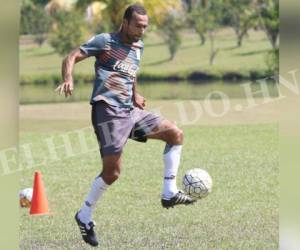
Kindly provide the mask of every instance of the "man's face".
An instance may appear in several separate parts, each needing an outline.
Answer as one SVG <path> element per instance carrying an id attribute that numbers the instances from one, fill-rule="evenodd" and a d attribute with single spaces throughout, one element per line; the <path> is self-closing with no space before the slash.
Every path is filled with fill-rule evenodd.
<path id="1" fill-rule="evenodd" d="M 124 23 L 125 33 L 127 37 L 128 41 L 132 42 L 136 42 L 141 39 L 148 25 L 148 16 L 146 15 L 141 15 L 134 12 L 132 17 L 130 21 L 124 20 Z"/>

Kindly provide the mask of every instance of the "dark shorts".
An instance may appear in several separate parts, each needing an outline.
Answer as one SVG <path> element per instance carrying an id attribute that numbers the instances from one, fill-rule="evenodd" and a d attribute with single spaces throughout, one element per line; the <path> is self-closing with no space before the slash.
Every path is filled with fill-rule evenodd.
<path id="1" fill-rule="evenodd" d="M 99 145 L 101 156 L 112 155 L 121 152 L 128 138 L 142 142 L 147 142 L 147 135 L 149 135 L 156 126 L 160 124 L 163 118 L 157 115 L 135 107 L 134 109 L 116 107 L 108 104 L 103 101 L 99 101 L 92 105 L 92 122 Z"/>

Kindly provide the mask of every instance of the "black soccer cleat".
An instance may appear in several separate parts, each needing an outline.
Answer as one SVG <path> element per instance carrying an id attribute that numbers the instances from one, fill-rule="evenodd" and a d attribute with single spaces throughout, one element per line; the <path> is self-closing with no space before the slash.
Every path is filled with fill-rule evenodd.
<path id="1" fill-rule="evenodd" d="M 99 243 L 98 242 L 97 237 L 95 233 L 93 227 L 94 229 L 95 225 L 92 221 L 88 224 L 90 228 L 88 229 L 85 223 L 81 222 L 78 217 L 78 211 L 75 216 L 75 219 L 79 227 L 80 231 L 81 234 L 84 241 L 88 244 L 92 246 L 98 246 Z"/>
<path id="2" fill-rule="evenodd" d="M 183 191 L 179 191 L 175 196 L 168 200 L 166 199 L 161 199 L 161 203 L 163 207 L 169 209 L 171 207 L 173 208 L 174 206 L 182 204 L 184 205 L 188 205 L 192 204 L 197 201 L 193 199 L 190 196 L 186 195 Z"/>

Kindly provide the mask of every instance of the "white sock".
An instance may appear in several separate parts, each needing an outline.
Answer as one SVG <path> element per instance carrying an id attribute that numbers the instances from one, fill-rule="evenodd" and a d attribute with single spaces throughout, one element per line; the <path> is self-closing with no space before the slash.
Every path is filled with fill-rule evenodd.
<path id="1" fill-rule="evenodd" d="M 164 158 L 164 175 L 163 194 L 163 198 L 168 199 L 172 198 L 178 191 L 176 183 L 176 178 L 179 166 L 182 147 L 182 145 L 172 145 L 166 144 L 166 145 L 163 158 Z"/>
<path id="2" fill-rule="evenodd" d="M 91 186 L 91 189 L 81 209 L 78 214 L 79 220 L 87 225 L 91 220 L 92 222 L 92 215 L 93 211 L 96 206 L 96 202 L 101 198 L 103 194 L 106 190 L 109 185 L 105 183 L 102 177 L 98 176 L 93 182 Z"/>

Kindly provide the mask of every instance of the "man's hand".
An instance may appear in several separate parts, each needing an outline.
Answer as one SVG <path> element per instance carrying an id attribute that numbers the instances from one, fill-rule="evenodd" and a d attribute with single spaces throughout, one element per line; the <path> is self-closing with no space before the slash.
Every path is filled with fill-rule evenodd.
<path id="1" fill-rule="evenodd" d="M 89 56 L 85 54 L 79 49 L 81 48 L 77 48 L 65 57 L 62 63 L 62 79 L 64 79 L 64 82 L 58 86 L 54 91 L 58 91 L 60 95 L 64 92 L 66 98 L 72 95 L 74 87 L 72 75 L 73 68 L 75 63 L 76 63 L 83 60 Z"/>
<path id="2" fill-rule="evenodd" d="M 73 81 L 67 81 L 65 82 L 64 82 L 58 86 L 55 90 L 55 91 L 59 92 L 60 96 L 64 91 L 66 99 L 67 97 L 72 95 L 74 87 L 73 86 Z"/>
<path id="3" fill-rule="evenodd" d="M 145 98 L 137 93 L 134 95 L 133 102 L 134 106 L 135 106 L 141 109 L 144 109 L 146 100 Z"/>

